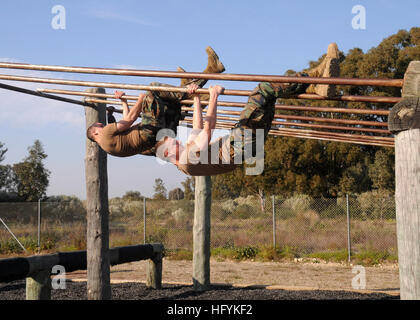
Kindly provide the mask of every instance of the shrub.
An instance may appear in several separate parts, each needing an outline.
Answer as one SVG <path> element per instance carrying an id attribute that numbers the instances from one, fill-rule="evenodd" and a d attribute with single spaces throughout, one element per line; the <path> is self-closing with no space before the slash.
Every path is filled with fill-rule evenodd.
<path id="1" fill-rule="evenodd" d="M 252 211 L 251 213 L 252 208 L 248 205 L 244 204 L 240 205 L 239 205 L 232 213 L 234 217 L 237 217 L 241 219 L 247 219 L 251 217 L 252 215 Z"/>
<path id="2" fill-rule="evenodd" d="M 387 191 L 372 190 L 374 191 L 365 192 L 359 195 L 357 199 L 362 215 L 362 217 L 372 219 L 374 218 L 379 219 L 395 219 L 395 200 L 394 195 Z"/>
<path id="3" fill-rule="evenodd" d="M 258 252 L 258 248 L 254 247 L 247 246 L 247 247 L 236 248 L 234 258 L 238 260 L 250 259 L 254 259 L 256 256 Z"/>
<path id="4" fill-rule="evenodd" d="M 292 209 L 296 214 L 303 212 L 309 209 L 311 205 L 312 199 L 308 195 L 298 194 L 284 201 L 283 206 L 282 204 L 283 207 Z"/>

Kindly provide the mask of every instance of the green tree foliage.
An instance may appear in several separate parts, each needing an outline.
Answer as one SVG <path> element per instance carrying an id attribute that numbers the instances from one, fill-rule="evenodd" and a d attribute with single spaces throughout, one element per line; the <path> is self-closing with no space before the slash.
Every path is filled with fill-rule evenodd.
<path id="1" fill-rule="evenodd" d="M 172 190 L 168 193 L 168 199 L 171 200 L 180 200 L 184 199 L 184 193 L 181 188 L 176 188 Z"/>
<path id="2" fill-rule="evenodd" d="M 161 178 L 157 178 L 156 180 L 155 178 L 154 192 L 153 199 L 159 200 L 166 199 L 167 199 L 167 190 L 162 179 Z"/>
<path id="3" fill-rule="evenodd" d="M 74 196 L 59 195 L 57 196 L 48 197 L 45 202 L 41 203 L 41 208 L 43 217 L 50 220 L 54 220 L 58 222 L 65 222 L 84 221 L 86 218 L 86 210 L 81 200 Z"/>
<path id="4" fill-rule="evenodd" d="M 144 197 L 143 197 L 139 191 L 127 191 L 123 197 L 122 196 L 122 200 L 127 201 L 142 201 Z"/>
<path id="5" fill-rule="evenodd" d="M 184 199 L 187 200 L 193 200 L 194 198 L 195 183 L 195 179 L 192 177 L 187 177 L 185 181 L 181 182 L 181 184 L 184 189 Z"/>
<path id="6" fill-rule="evenodd" d="M 9 150 L 6 148 L 4 148 L 4 143 L 0 142 L 0 164 L 5 158 L 5 153 Z"/>
<path id="7" fill-rule="evenodd" d="M 395 166 L 394 153 L 387 149 L 383 149 L 385 150 L 380 150 L 375 154 L 375 158 L 373 164 L 369 168 L 368 174 L 372 182 L 373 188 L 380 190 L 385 190 L 394 189 L 395 185 L 395 180 L 394 176 Z"/>
<path id="8" fill-rule="evenodd" d="M 358 145 L 347 143 L 269 136 L 265 144 L 265 165 L 263 174 L 259 176 L 246 176 L 242 167 L 228 174 L 213 177 L 213 195 L 214 199 L 251 195 L 267 195 L 272 193 L 288 197 L 298 193 L 314 196 L 336 197 L 346 193 L 361 193 L 376 189 L 394 191 L 394 150 L 390 148 Z M 377 46 L 365 52 L 359 48 L 350 49 L 346 54 L 340 51 L 340 61 L 341 77 L 350 78 L 402 78 L 410 61 L 420 59 L 420 28 L 413 28 L 409 31 L 403 30 L 385 39 Z M 392 106 L 375 103 L 369 103 L 334 101 L 321 101 L 289 99 L 278 99 L 277 104 L 327 106 L 361 109 L 386 109 Z M 340 95 L 395 96 L 400 96 L 400 89 L 390 87 L 348 86 L 338 86 L 337 90 Z M 386 117 L 348 114 L 322 113 L 295 111 L 281 111 L 281 113 L 297 115 L 387 122 Z M 316 66 L 322 61 L 324 55 L 309 63 L 309 68 Z M 360 132 L 347 131 L 347 133 L 360 134 Z M 285 73 L 293 73 L 292 69 Z"/>
<path id="9" fill-rule="evenodd" d="M 46 169 L 43 162 L 47 157 L 47 156 L 40 141 L 36 140 L 32 146 L 28 148 L 29 155 L 21 162 L 13 165 L 13 170 L 16 176 L 17 184 L 17 189 L 18 195 L 27 201 L 35 201 L 41 198 L 45 197 L 47 188 L 49 184 L 49 179 L 50 171 Z"/>
<path id="10" fill-rule="evenodd" d="M 19 198 L 17 194 L 16 178 L 13 169 L 11 165 L 0 165 L 0 201 L 19 201 Z M 0 163 L 5 159 L 5 155 L 8 149 L 4 147 L 4 144 L 0 142 Z"/>

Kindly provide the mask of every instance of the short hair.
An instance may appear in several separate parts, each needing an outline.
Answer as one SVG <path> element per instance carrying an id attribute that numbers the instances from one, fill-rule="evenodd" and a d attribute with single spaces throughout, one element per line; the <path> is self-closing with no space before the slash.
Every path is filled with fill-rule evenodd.
<path id="1" fill-rule="evenodd" d="M 87 130 L 86 134 L 88 139 L 91 141 L 96 143 L 95 139 L 94 138 L 93 132 L 94 128 L 100 127 L 103 125 L 100 123 L 95 123 L 90 126 L 89 127 Z"/>

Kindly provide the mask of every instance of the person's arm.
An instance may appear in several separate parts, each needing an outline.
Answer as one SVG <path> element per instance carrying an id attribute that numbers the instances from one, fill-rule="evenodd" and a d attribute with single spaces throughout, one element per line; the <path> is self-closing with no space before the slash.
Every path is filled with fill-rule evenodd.
<path id="1" fill-rule="evenodd" d="M 203 128 L 202 111 L 201 103 L 199 95 L 194 95 L 193 102 L 194 106 L 193 115 L 193 129 L 201 129 Z"/>
<path id="2" fill-rule="evenodd" d="M 195 140 L 198 135 L 201 131 L 203 127 L 202 116 L 202 112 L 201 103 L 200 99 L 199 94 L 196 94 L 196 91 L 199 87 L 195 84 L 194 83 L 187 86 L 188 92 L 193 98 L 194 103 L 193 104 L 193 129 L 191 133 L 189 135 L 187 140 L 187 144 Z"/>
<path id="3" fill-rule="evenodd" d="M 121 100 L 123 109 L 123 119 L 118 122 L 117 123 L 117 130 L 121 132 L 128 130 L 131 126 L 138 118 L 142 110 L 142 104 L 144 97 L 145 99 L 145 94 L 142 93 L 140 94 L 136 103 L 131 109 L 128 106 L 127 100 L 125 98 L 121 98 L 125 95 L 125 93 L 120 91 L 116 91 L 115 93 L 115 97 Z"/>
<path id="4" fill-rule="evenodd" d="M 217 117 L 217 102 L 218 96 L 224 92 L 224 88 L 220 86 L 216 85 L 216 86 L 209 86 L 210 97 L 206 116 L 204 121 L 204 125 L 201 126 L 202 130 L 194 140 L 194 142 L 199 149 L 202 150 L 208 147 L 209 142 L 211 141 L 213 130 L 215 129 Z M 200 116 L 201 114 L 201 107 L 200 109 Z M 194 116 L 196 111 L 194 110 Z"/>

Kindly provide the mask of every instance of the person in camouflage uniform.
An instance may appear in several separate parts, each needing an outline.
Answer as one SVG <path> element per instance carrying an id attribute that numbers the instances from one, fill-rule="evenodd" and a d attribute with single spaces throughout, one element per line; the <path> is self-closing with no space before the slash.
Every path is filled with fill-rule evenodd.
<path id="1" fill-rule="evenodd" d="M 194 97 L 194 111 L 193 130 L 185 147 L 175 139 L 168 137 L 158 146 L 157 156 L 176 165 L 178 169 L 188 175 L 195 176 L 207 176 L 227 173 L 237 168 L 244 161 L 236 162 L 238 154 L 241 159 L 246 155 L 246 149 L 256 153 L 257 130 L 263 130 L 264 142 L 271 127 L 275 112 L 275 101 L 280 98 L 290 98 L 306 92 L 316 93 L 328 97 L 335 96 L 335 85 L 312 85 L 301 83 L 278 83 L 260 82 L 249 96 L 247 103 L 241 113 L 238 121 L 228 136 L 221 137 L 214 142 L 210 143 L 212 133 L 215 128 L 216 122 L 217 96 L 225 90 L 221 87 L 217 88 L 210 88 L 210 96 L 213 96 L 213 103 L 209 103 L 207 114 L 203 125 L 199 97 Z M 328 47 L 327 55 L 318 67 L 299 73 L 294 76 L 339 77 L 338 49 L 335 42 Z M 246 129 L 251 134 L 245 134 Z M 256 154 L 257 157 L 264 156 Z"/>
<path id="2" fill-rule="evenodd" d="M 159 130 L 167 128 L 176 132 L 178 124 L 182 117 L 181 110 L 181 100 L 189 98 L 188 93 L 180 92 L 149 91 L 147 94 L 140 94 L 136 103 L 130 110 L 126 100 L 122 98 L 125 94 L 120 91 L 115 91 L 115 97 L 121 99 L 123 107 L 123 119 L 118 122 L 115 121 L 111 111 L 108 115 L 108 125 L 105 126 L 100 123 L 95 123 L 88 128 L 87 133 L 87 137 L 92 141 L 98 143 L 101 148 L 106 152 L 112 155 L 120 157 L 126 157 L 138 154 L 151 156 L 155 155 L 156 136 Z M 207 73 L 220 73 L 226 71 L 218 56 L 211 47 L 207 47 L 208 63 L 207 68 L 202 72 Z M 193 80 L 181 80 L 181 86 L 185 87 L 192 84 L 202 88 L 208 80 L 202 79 L 195 79 Z M 139 116 L 141 112 L 142 120 L 140 124 L 132 126 Z M 150 86 L 170 86 L 170 85 L 154 82 Z M 177 71 L 184 71 L 180 66 Z"/>

